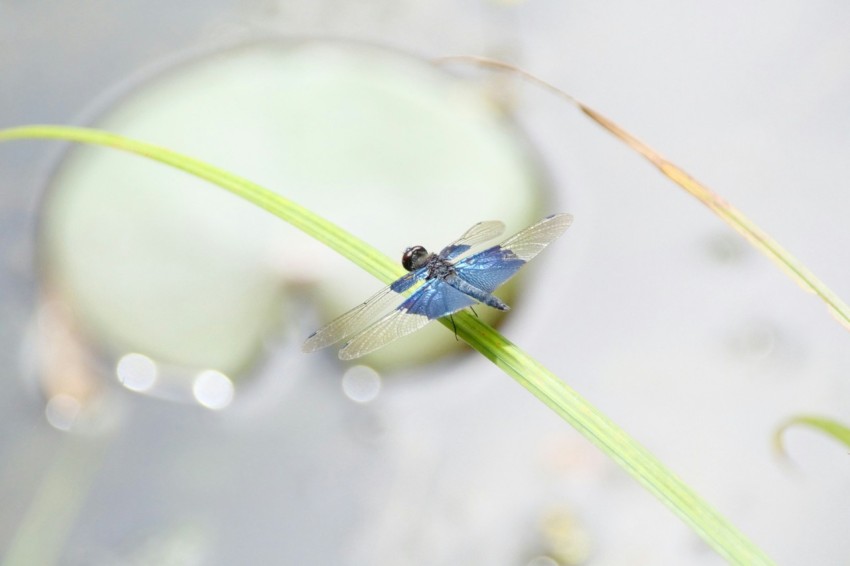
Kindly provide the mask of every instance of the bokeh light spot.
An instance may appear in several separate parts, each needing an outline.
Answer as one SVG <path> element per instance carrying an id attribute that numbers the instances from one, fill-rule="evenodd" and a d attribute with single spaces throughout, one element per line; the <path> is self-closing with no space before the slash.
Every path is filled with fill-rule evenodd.
<path id="1" fill-rule="evenodd" d="M 223 409 L 230 405 L 234 396 L 234 385 L 230 378 L 220 372 L 213 370 L 207 370 L 198 374 L 194 381 L 192 390 L 196 400 L 202 405 L 210 409 L 217 410 Z"/>
<path id="2" fill-rule="evenodd" d="M 378 396 L 381 386 L 381 379 L 379 374 L 375 370 L 370 367 L 362 365 L 358 365 L 350 368 L 346 371 L 342 379 L 342 388 L 345 395 L 350 399 L 359 403 L 367 403 L 373 400 Z"/>
<path id="3" fill-rule="evenodd" d="M 45 408 L 45 415 L 46 419 L 50 425 L 59 430 L 68 431 L 71 427 L 79 414 L 81 407 L 80 402 L 75 398 L 66 394 L 58 394 L 50 398 Z"/>
<path id="4" fill-rule="evenodd" d="M 116 366 L 116 374 L 122 385 L 128 389 L 139 392 L 143 392 L 148 390 L 155 384 L 158 374 L 157 364 L 150 358 L 141 354 L 135 353 L 131 353 L 123 356 L 118 362 Z"/>

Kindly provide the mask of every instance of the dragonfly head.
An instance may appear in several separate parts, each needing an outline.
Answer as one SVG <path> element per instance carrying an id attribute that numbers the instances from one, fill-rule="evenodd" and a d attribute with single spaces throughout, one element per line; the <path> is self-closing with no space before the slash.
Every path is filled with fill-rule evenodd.
<path id="1" fill-rule="evenodd" d="M 427 263 L 429 254 L 423 246 L 418 245 L 416 246 L 409 247 L 403 252 L 402 263 L 403 267 L 408 271 L 413 271 L 422 267 Z"/>

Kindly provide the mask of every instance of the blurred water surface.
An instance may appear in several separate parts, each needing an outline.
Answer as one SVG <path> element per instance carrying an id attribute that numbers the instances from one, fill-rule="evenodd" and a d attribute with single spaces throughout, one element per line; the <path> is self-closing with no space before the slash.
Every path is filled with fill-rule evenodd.
<path id="1" fill-rule="evenodd" d="M 37 312 L 36 227 L 42 193 L 60 152 L 56 143 L 16 142 L 0 146 L 0 363 L 6 377 L 0 401 L 0 552 L 9 564 L 530 564 L 547 554 L 566 564 L 721 564 L 673 515 L 526 393 L 478 357 L 454 358 L 414 371 L 386 375 L 347 369 L 328 356 L 297 356 L 298 334 L 319 322 L 305 308 L 303 326 L 271 342 L 261 370 L 224 411 L 144 397 L 110 382 L 94 422 L 70 433 L 57 430 L 74 411 L 73 397 L 58 397 L 51 407 L 34 383 L 32 329 L 63 311 Z M 669 2 L 585 4 L 570 2 L 372 3 L 243 1 L 131 2 L 72 5 L 18 2 L 0 4 L 0 127 L 29 123 L 80 123 L 121 82 L 180 57 L 246 38 L 282 35 L 345 37 L 377 43 L 429 57 L 465 53 L 507 57 L 567 88 L 711 185 L 791 250 L 841 296 L 850 296 L 846 190 L 850 149 L 850 8 L 840 5 Z M 508 105 L 540 154 L 558 202 L 567 203 L 577 222 L 561 243 L 534 265 L 504 331 L 633 434 L 783 565 L 846 563 L 850 545 L 843 533 L 850 516 L 845 452 L 811 433 L 790 431 L 787 442 L 801 473 L 789 473 L 770 453 L 770 434 L 785 417 L 798 411 L 845 416 L 850 399 L 848 335 L 817 304 L 713 217 L 577 113 L 539 92 L 509 89 Z M 68 376 L 103 370 L 69 334 L 58 334 Z M 206 375 L 200 397 L 215 405 L 229 394 L 218 377 Z M 144 383 L 146 362 L 130 358 L 131 383 Z M 484 218 L 468 209 L 469 224 Z"/>

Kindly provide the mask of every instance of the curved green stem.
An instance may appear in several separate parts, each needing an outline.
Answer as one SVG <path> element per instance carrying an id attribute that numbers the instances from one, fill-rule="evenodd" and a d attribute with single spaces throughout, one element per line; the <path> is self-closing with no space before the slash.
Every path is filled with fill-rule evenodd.
<path id="1" fill-rule="evenodd" d="M 547 405 L 609 456 L 677 514 L 714 549 L 732 563 L 752 566 L 774 564 L 767 556 L 644 448 L 567 385 L 491 327 L 467 313 L 458 313 L 454 318 L 458 335 Z M 335 250 L 386 283 L 393 281 L 402 271 L 394 262 L 367 244 L 305 208 L 267 189 L 225 171 L 167 149 L 97 130 L 56 126 L 28 126 L 0 131 L 0 140 L 50 138 L 105 146 L 147 157 L 210 181 L 274 214 Z"/>

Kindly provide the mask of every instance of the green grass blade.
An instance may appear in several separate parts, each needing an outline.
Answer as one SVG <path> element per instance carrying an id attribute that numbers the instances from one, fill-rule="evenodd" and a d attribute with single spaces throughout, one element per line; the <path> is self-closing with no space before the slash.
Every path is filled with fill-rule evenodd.
<path id="1" fill-rule="evenodd" d="M 774 564 L 767 556 L 644 448 L 563 382 L 492 328 L 468 313 L 458 313 L 454 318 L 458 335 L 532 393 L 607 454 L 676 513 L 716 551 L 732 563 L 752 566 Z M 271 191 L 225 171 L 166 149 L 97 130 L 56 126 L 31 126 L 0 131 L 0 140 L 43 138 L 58 139 L 105 146 L 130 152 L 167 164 L 216 184 L 276 215 L 327 245 L 386 283 L 390 282 L 403 272 L 401 268 L 367 244 L 297 204 Z"/>
<path id="2" fill-rule="evenodd" d="M 94 129 L 61 126 L 35 125 L 0 130 L 0 141 L 19 139 L 55 139 L 109 147 L 152 159 L 211 182 L 249 201 L 279 217 L 338 252 L 378 278 L 387 281 L 404 273 L 403 268 L 361 240 L 301 206 L 270 190 L 211 165 L 165 148 Z"/>
<path id="3" fill-rule="evenodd" d="M 799 415 L 790 418 L 778 428 L 774 434 L 774 446 L 778 454 L 787 456 L 784 446 L 783 435 L 788 428 L 801 425 L 810 427 L 826 435 L 843 444 L 847 447 L 850 447 L 850 428 L 839 422 L 828 418 L 810 415 Z"/>

